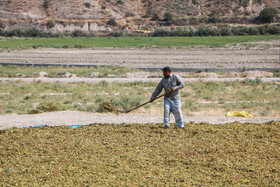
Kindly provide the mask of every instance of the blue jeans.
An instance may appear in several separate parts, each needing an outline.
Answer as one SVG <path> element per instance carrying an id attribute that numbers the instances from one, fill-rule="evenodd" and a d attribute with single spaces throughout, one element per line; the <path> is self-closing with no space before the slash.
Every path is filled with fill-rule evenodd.
<path id="1" fill-rule="evenodd" d="M 170 116 L 171 111 L 175 117 L 176 124 L 179 128 L 183 128 L 184 127 L 183 118 L 181 107 L 181 101 L 179 100 L 172 100 L 168 97 L 164 99 L 164 125 L 169 128 Z"/>

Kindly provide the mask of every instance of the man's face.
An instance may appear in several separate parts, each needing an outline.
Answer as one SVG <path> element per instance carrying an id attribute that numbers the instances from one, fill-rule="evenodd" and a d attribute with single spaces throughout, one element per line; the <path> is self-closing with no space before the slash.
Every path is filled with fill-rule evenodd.
<path id="1" fill-rule="evenodd" d="M 164 77 L 168 78 L 171 74 L 171 72 L 165 71 L 163 71 L 163 73 Z"/>

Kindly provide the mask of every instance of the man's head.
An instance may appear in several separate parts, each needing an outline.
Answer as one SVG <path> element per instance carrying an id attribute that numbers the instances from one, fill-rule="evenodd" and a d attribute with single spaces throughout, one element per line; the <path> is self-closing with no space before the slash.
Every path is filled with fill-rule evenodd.
<path id="1" fill-rule="evenodd" d="M 166 78 L 170 77 L 171 73 L 171 69 L 169 67 L 165 67 L 162 69 L 164 77 Z"/>

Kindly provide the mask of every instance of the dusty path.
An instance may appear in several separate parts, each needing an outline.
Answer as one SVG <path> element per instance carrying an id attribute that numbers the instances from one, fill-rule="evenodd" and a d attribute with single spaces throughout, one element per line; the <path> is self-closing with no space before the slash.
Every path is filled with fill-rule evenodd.
<path id="1" fill-rule="evenodd" d="M 63 82 L 67 83 L 76 82 L 93 82 L 93 83 L 102 81 L 113 82 L 117 81 L 120 82 L 139 81 L 147 82 L 149 81 L 158 82 L 162 79 L 160 78 L 80 78 L 76 77 L 70 78 L 51 78 L 42 77 L 38 78 L 0 78 L 0 81 L 18 81 L 31 82 L 35 81 L 50 82 Z M 186 82 L 206 81 L 215 81 L 219 82 L 230 81 L 242 81 L 248 79 L 256 80 L 254 79 L 256 78 L 182 78 L 183 81 Z M 266 82 L 271 82 L 280 81 L 280 78 L 260 78 L 261 81 Z"/>
<path id="2" fill-rule="evenodd" d="M 62 64 L 99 65 L 109 65 L 130 67 L 137 68 L 157 68 L 167 66 L 174 68 L 199 68 L 203 69 L 208 68 L 270 68 L 280 68 L 279 47 L 262 48 L 250 49 L 220 48 L 212 48 L 202 47 L 200 48 L 174 49 L 159 48 L 135 49 L 108 48 L 76 49 L 54 49 L 50 48 L 32 49 L 20 51 L 4 52 L 0 53 L 0 63 L 11 63 L 34 64 Z"/>
<path id="3" fill-rule="evenodd" d="M 34 115 L 0 115 L 0 129 L 4 129 L 14 127 L 19 127 L 39 125 L 57 126 L 66 125 L 83 125 L 95 123 L 106 124 L 104 123 L 115 124 L 119 124 L 124 123 L 128 124 L 139 123 L 162 123 L 164 117 L 160 116 L 153 116 L 145 114 L 129 113 L 131 114 L 122 114 L 118 115 L 114 114 L 89 113 L 73 111 L 61 111 L 59 112 L 55 112 L 38 114 Z M 237 121 L 243 123 L 264 123 L 270 121 L 280 121 L 280 118 L 260 117 L 247 118 L 241 117 L 210 116 L 198 116 L 192 117 L 184 116 L 184 122 L 188 123 L 192 121 L 196 123 L 205 122 L 215 124 L 220 124 L 229 123 Z M 171 119 L 171 123 L 174 123 L 174 118 L 172 115 Z"/>

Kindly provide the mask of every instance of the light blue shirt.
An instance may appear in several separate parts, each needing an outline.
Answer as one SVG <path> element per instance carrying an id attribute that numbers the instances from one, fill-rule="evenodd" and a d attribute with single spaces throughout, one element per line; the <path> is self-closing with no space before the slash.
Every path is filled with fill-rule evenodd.
<path id="1" fill-rule="evenodd" d="M 171 74 L 169 78 L 165 78 L 165 77 L 160 81 L 152 95 L 151 99 L 155 99 L 161 92 L 164 87 L 165 93 L 170 91 L 173 88 L 175 88 L 175 91 L 171 93 L 166 95 L 165 98 L 169 98 L 173 100 L 179 100 L 181 98 L 180 95 L 179 90 L 185 86 L 184 84 L 178 75 L 172 74 Z"/>

